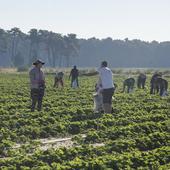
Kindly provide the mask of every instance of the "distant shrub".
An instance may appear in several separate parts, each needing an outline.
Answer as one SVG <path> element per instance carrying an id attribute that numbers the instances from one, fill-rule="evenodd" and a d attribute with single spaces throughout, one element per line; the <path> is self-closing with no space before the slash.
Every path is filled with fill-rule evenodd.
<path id="1" fill-rule="evenodd" d="M 28 66 L 20 66 L 17 68 L 17 72 L 24 72 L 28 71 Z"/>
<path id="2" fill-rule="evenodd" d="M 98 72 L 96 71 L 94 72 L 90 72 L 82 74 L 82 76 L 94 76 L 98 74 Z"/>
<path id="3" fill-rule="evenodd" d="M 95 70 L 97 69 L 91 68 L 93 69 L 83 69 L 82 71 L 82 68 L 79 72 L 79 75 L 82 76 L 94 76 L 98 74 L 99 73 Z"/>
<path id="4" fill-rule="evenodd" d="M 123 69 L 112 69 L 113 74 L 122 74 L 123 73 Z"/>
<path id="5" fill-rule="evenodd" d="M 163 71 L 163 74 L 169 76 L 170 72 L 170 70 L 167 70 Z"/>

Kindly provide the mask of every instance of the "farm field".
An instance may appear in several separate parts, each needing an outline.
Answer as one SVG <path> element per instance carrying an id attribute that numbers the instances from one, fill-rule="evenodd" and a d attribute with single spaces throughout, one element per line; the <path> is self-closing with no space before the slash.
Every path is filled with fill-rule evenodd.
<path id="1" fill-rule="evenodd" d="M 43 105 L 43 111 L 39 112 L 30 112 L 30 94 L 28 74 L 24 73 L 17 74 L 13 73 L 0 73 L 0 169 L 5 170 L 27 170 L 31 169 L 36 170 L 98 170 L 124 169 L 131 170 L 141 169 L 165 170 L 170 169 L 170 96 L 162 98 L 157 94 L 153 95 L 149 95 L 149 87 L 150 75 L 148 74 L 147 84 L 145 90 L 135 88 L 134 92 L 130 94 L 122 93 L 122 83 L 127 74 L 116 74 L 113 79 L 118 86 L 115 92 L 113 103 L 113 114 L 93 113 L 93 100 L 94 86 L 98 76 L 81 76 L 79 80 L 80 82 L 80 89 L 71 89 L 68 77 L 65 78 L 65 85 L 64 89 L 60 88 L 53 88 L 53 75 L 48 74 L 46 77 L 46 90 Z M 41 142 L 44 138 L 46 141 L 59 138 L 69 139 L 60 148 L 56 143 L 43 147 Z M 165 78 L 170 82 L 170 77 L 168 76 Z"/>

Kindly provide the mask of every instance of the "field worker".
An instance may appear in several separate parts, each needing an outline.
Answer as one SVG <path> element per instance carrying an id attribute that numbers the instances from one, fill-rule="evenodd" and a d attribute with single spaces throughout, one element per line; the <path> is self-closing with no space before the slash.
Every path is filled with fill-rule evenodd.
<path id="1" fill-rule="evenodd" d="M 103 108 L 105 113 L 111 113 L 112 111 L 112 97 L 114 93 L 115 88 L 114 87 L 113 79 L 112 75 L 113 75 L 112 71 L 107 67 L 107 62 L 105 61 L 104 60 L 101 64 L 101 66 L 98 71 L 99 73 L 99 79 L 98 84 L 101 84 L 102 90 L 103 104 Z"/>
<path id="2" fill-rule="evenodd" d="M 45 86 L 45 80 L 44 75 L 41 69 L 43 67 L 41 66 L 45 64 L 45 63 L 40 60 L 38 60 L 33 63 L 34 67 L 34 68 L 31 69 L 29 73 L 30 78 L 31 90 L 31 96 L 32 102 L 31 107 L 31 111 L 34 112 L 37 101 L 38 103 L 37 107 L 39 112 L 40 110 L 41 112 L 42 106 L 42 102 L 44 94 Z"/>
<path id="3" fill-rule="evenodd" d="M 145 88 L 146 76 L 144 73 L 140 73 L 137 80 L 137 84 L 138 88 L 143 88 L 144 89 Z"/>
<path id="4" fill-rule="evenodd" d="M 150 94 L 155 94 L 156 91 L 158 94 L 159 90 L 159 86 L 157 84 L 157 79 L 162 77 L 162 73 L 155 72 L 151 78 L 150 85 Z"/>
<path id="5" fill-rule="evenodd" d="M 157 77 L 157 82 L 156 82 L 159 89 L 159 92 L 160 96 L 168 96 L 168 91 L 167 93 L 168 87 L 168 81 L 160 77 L 158 79 Z"/>
<path id="6" fill-rule="evenodd" d="M 58 72 L 57 74 L 56 72 L 54 83 L 54 87 L 57 87 L 58 89 L 59 83 L 63 88 L 64 84 L 63 77 L 64 77 L 64 73 L 62 72 Z"/>
<path id="7" fill-rule="evenodd" d="M 69 78 L 69 80 L 71 76 L 71 87 L 79 87 L 78 79 L 79 73 L 79 72 L 76 66 L 74 66 L 70 73 Z"/>
<path id="8" fill-rule="evenodd" d="M 135 79 L 131 77 L 129 78 L 125 80 L 124 79 L 123 86 L 123 91 L 124 93 L 127 86 L 127 93 L 129 93 L 133 91 L 135 83 Z"/>

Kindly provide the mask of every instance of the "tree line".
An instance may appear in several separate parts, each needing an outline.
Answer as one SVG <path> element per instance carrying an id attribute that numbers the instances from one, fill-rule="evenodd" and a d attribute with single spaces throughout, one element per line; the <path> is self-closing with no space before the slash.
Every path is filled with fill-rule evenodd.
<path id="1" fill-rule="evenodd" d="M 170 41 L 162 42 L 153 41 L 151 42 L 142 41 L 137 39 L 131 40 L 127 38 L 123 40 L 113 39 L 109 37 L 104 39 L 98 39 L 94 37 L 87 39 L 78 39 L 76 34 L 72 34 L 64 35 L 50 31 L 46 30 L 38 30 L 34 28 L 27 33 L 23 33 L 19 28 L 16 27 L 9 30 L 0 29 L 0 66 L 12 67 L 27 66 L 31 66 L 32 62 L 39 58 L 43 59 L 48 67 L 69 67 L 73 65 L 77 65 L 81 67 L 94 67 L 99 65 L 102 60 L 107 60 L 111 67 L 170 67 Z"/>
<path id="2" fill-rule="evenodd" d="M 67 36 L 52 32 L 52 31 L 43 30 L 31 29 L 28 33 L 28 34 L 23 33 L 19 28 L 16 27 L 6 31 L 2 29 L 0 29 L 0 55 L 1 65 L 5 64 L 4 65 L 16 67 L 24 65 L 30 66 L 33 62 L 34 61 L 39 58 L 43 59 L 46 61 L 48 66 L 54 67 L 58 66 L 62 66 L 62 64 L 67 67 L 70 65 L 70 61 L 72 57 L 77 57 L 79 54 L 79 48 L 78 39 L 76 38 L 76 34 L 68 34 Z"/>

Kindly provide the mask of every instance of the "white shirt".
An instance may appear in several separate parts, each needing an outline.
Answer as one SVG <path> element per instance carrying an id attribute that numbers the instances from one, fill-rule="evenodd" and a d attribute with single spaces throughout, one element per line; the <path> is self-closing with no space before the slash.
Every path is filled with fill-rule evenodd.
<path id="1" fill-rule="evenodd" d="M 113 88 L 114 87 L 113 80 L 113 76 L 112 78 L 113 74 L 112 71 L 107 67 L 102 67 L 98 70 L 99 74 L 102 87 L 102 89 L 106 89 Z"/>

